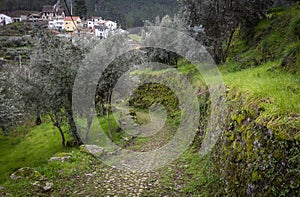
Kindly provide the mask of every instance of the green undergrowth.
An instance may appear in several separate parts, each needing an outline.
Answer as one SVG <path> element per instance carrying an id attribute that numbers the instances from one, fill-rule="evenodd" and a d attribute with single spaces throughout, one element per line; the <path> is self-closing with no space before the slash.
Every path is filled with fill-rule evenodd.
<path id="1" fill-rule="evenodd" d="M 233 38 L 226 64 L 229 71 L 236 71 L 252 67 L 256 67 L 270 61 L 279 61 L 276 67 L 293 73 L 299 73 L 300 57 L 300 47 L 299 43 L 300 37 L 300 4 L 295 4 L 294 6 L 286 8 L 275 8 L 269 11 L 267 18 L 262 20 L 258 25 L 247 33 L 247 36 L 237 28 Z"/>
<path id="2" fill-rule="evenodd" d="M 41 125 L 30 128 L 24 128 L 20 127 L 14 132 L 15 136 L 0 136 L 0 183 L 6 180 L 11 173 L 20 168 L 24 166 L 35 167 L 44 164 L 57 152 L 63 150 L 61 144 L 60 135 L 58 131 L 50 121 Z M 25 134 L 17 135 L 17 133 L 23 132 L 23 130 L 29 130 Z"/>
<path id="3" fill-rule="evenodd" d="M 89 155 L 83 154 L 77 149 L 71 149 L 67 151 L 70 158 L 65 162 L 55 161 L 44 163 L 34 168 L 41 175 L 49 182 L 54 183 L 54 185 L 50 192 L 52 196 L 72 195 L 71 190 L 77 187 L 84 185 L 84 180 L 79 181 L 75 181 L 77 177 L 83 173 L 88 173 L 93 166 L 102 167 L 103 165 L 96 159 Z M 15 196 L 48 196 L 50 195 L 48 191 L 44 191 L 32 185 L 37 181 L 34 177 L 22 178 L 18 180 L 8 180 L 2 185 L 6 188 L 7 192 Z"/>
<path id="4" fill-rule="evenodd" d="M 299 74 L 294 74 L 288 73 L 284 71 L 274 69 L 279 62 L 269 62 L 257 68 L 252 68 L 238 72 L 230 73 L 232 72 L 226 72 L 226 67 L 222 68 L 224 74 L 222 75 L 225 83 L 230 89 L 237 89 L 240 94 L 244 94 L 247 100 L 243 101 L 248 103 L 253 102 L 257 102 L 256 104 L 265 110 L 261 113 L 265 118 L 270 120 L 275 117 L 282 116 L 295 117 L 299 116 L 300 100 L 300 78 Z M 295 119 L 297 128 L 299 128 L 299 120 Z"/>
<path id="5" fill-rule="evenodd" d="M 185 195 L 190 196 L 210 196 L 211 194 L 218 195 L 218 189 L 215 187 L 221 187 L 221 182 L 218 174 L 218 170 L 211 159 L 211 155 L 207 155 L 202 157 L 198 154 L 198 152 L 191 148 L 182 155 L 178 160 L 176 164 L 183 173 L 184 175 L 183 179 L 185 183 L 184 190 Z"/>

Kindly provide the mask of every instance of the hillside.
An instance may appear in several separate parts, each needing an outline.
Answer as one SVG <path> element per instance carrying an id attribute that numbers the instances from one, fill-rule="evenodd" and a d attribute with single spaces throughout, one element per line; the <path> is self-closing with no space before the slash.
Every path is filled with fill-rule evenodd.
<path id="1" fill-rule="evenodd" d="M 27 125 L 26 129 L 18 128 L 13 134 L 17 136 L 0 138 L 0 148 L 4 150 L 1 154 L 0 177 L 0 195 L 25 196 L 59 196 L 63 195 L 78 196 L 298 196 L 300 189 L 300 51 L 299 43 L 300 37 L 300 8 L 299 4 L 292 7 L 271 9 L 268 14 L 268 18 L 263 20 L 246 35 L 238 28 L 234 34 L 227 61 L 219 67 L 227 90 L 226 95 L 226 112 L 221 114 L 224 119 L 224 125 L 222 134 L 212 152 L 204 157 L 199 154 L 203 136 L 207 131 L 202 125 L 208 118 L 210 101 L 205 84 L 195 67 L 185 60 L 178 61 L 177 69 L 182 73 L 199 92 L 200 124 L 197 134 L 191 146 L 178 159 L 156 171 L 148 172 L 136 172 L 122 171 L 112 166 L 107 165 L 87 152 L 85 147 L 61 150 L 58 133 L 48 121 L 39 126 L 34 126 Z M 120 130 L 111 115 L 111 126 L 114 142 L 124 149 L 145 152 L 158 148 L 167 143 L 174 135 L 178 127 L 180 116 L 179 105 L 173 92 L 164 86 L 156 84 L 145 84 L 136 89 L 130 101 L 132 109 L 129 116 L 134 118 L 137 124 L 144 125 L 151 121 L 147 109 L 155 103 L 163 104 L 168 114 L 167 121 L 158 133 L 150 137 L 132 137 Z M 131 74 L 140 78 L 160 78 L 170 70 L 166 69 L 154 71 L 149 69 L 144 71 L 135 72 Z M 106 121 L 106 116 L 100 116 L 99 121 L 104 130 L 108 133 L 108 125 Z M 15 180 L 7 176 L 22 166 L 22 162 L 27 166 L 32 167 L 17 171 Z M 59 159 L 47 162 L 54 152 Z M 117 155 L 119 152 L 110 152 L 105 154 Z M 179 80 L 175 80 L 171 82 L 177 85 Z"/>
<path id="2" fill-rule="evenodd" d="M 0 1 L 0 12 L 9 12 L 19 10 L 26 10 L 37 11 L 41 11 L 44 4 L 45 5 L 51 5 L 56 3 L 58 1 L 56 0 L 4 0 Z"/>
<path id="3" fill-rule="evenodd" d="M 147 1 L 141 0 L 99 0 L 96 1 L 97 9 L 96 14 L 101 16 L 105 18 L 112 19 L 118 21 L 121 25 L 121 26 L 125 28 L 142 26 L 144 20 L 154 20 L 156 16 L 162 17 L 166 15 L 173 15 L 178 12 L 179 6 L 177 0 L 151 0 Z M 93 7 L 90 10 L 89 14 L 92 14 L 91 11 Z M 88 4 L 92 4 L 91 0 Z"/>
<path id="4" fill-rule="evenodd" d="M 117 21 L 123 28 L 128 28 L 142 26 L 144 20 L 154 20 L 156 16 L 162 17 L 166 15 L 173 15 L 178 12 L 179 9 L 177 0 L 150 0 L 146 1 L 142 0 L 86 0 L 86 4 L 88 9 L 87 13 L 88 17 L 93 16 L 101 16 L 106 19 Z M 58 0 L 17 0 L 13 1 L 9 0 L 5 0 L 0 2 L 0 12 L 4 12 L 10 14 L 16 15 L 18 14 L 17 10 L 21 10 L 40 11 L 42 10 L 43 5 L 51 5 L 55 4 Z M 63 1 L 60 2 L 64 5 Z M 70 0 L 66 1 L 70 3 Z"/>

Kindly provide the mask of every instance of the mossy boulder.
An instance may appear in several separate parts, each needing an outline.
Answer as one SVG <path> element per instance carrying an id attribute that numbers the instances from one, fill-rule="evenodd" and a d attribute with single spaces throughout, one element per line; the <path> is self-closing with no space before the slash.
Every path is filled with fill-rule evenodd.
<path id="1" fill-rule="evenodd" d="M 87 154 L 91 155 L 95 157 L 100 157 L 104 155 L 105 154 L 105 150 L 101 147 L 99 147 L 95 145 L 81 145 L 80 147 L 80 151 Z"/>
<path id="2" fill-rule="evenodd" d="M 24 167 L 17 170 L 17 171 L 11 174 L 10 178 L 15 181 L 22 179 L 28 179 L 33 187 L 33 190 L 40 192 L 38 191 L 46 192 L 52 189 L 54 185 L 54 184 L 45 177 L 39 173 L 39 172 L 32 168 L 28 167 Z"/>
<path id="3" fill-rule="evenodd" d="M 53 157 L 51 157 L 49 161 L 51 162 L 52 161 L 62 161 L 60 162 L 70 161 L 71 159 L 72 154 L 71 153 L 67 153 L 61 152 L 60 153 L 56 153 Z"/>
<path id="4" fill-rule="evenodd" d="M 36 180 L 39 179 L 43 179 L 43 176 L 38 172 L 32 168 L 28 167 L 24 167 L 22 168 L 21 168 L 16 171 L 10 175 L 10 177 L 12 180 L 16 180 L 25 178 L 28 179 L 32 179 Z"/>

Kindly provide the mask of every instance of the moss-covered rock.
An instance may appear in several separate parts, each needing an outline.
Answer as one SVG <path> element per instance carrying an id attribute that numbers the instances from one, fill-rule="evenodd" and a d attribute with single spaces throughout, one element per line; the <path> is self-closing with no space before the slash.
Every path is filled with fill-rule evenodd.
<path id="1" fill-rule="evenodd" d="M 50 163 L 52 161 L 59 161 L 63 162 L 67 161 L 71 161 L 71 157 L 72 155 L 73 154 L 69 153 L 59 152 L 61 153 L 56 153 L 54 156 L 49 159 Z"/>
<path id="2" fill-rule="evenodd" d="M 280 126 L 280 122 L 276 122 L 277 125 L 276 130 L 271 130 L 268 126 L 268 122 L 275 121 L 272 119 L 266 119 L 262 122 L 263 115 L 260 114 L 259 105 L 260 100 L 249 102 L 243 102 L 247 99 L 247 95 L 237 95 L 231 91 L 228 96 L 228 101 L 229 105 L 228 112 L 227 124 L 224 137 L 220 139 L 218 144 L 215 148 L 213 156 L 217 168 L 222 169 L 220 174 L 224 181 L 224 186 L 223 195 L 230 195 L 237 194 L 240 196 L 275 196 L 282 195 L 297 196 L 300 189 L 300 141 L 295 136 L 287 138 L 279 137 L 275 133 L 288 133 L 288 131 Z M 294 121 L 291 117 L 290 123 Z M 257 102 L 257 106 L 252 104 Z M 282 132 L 277 130 L 282 128 Z"/>
<path id="3" fill-rule="evenodd" d="M 22 168 L 21 168 L 16 171 L 10 175 L 10 178 L 13 180 L 24 179 L 22 178 L 31 179 L 35 179 L 35 180 L 39 179 L 43 179 L 43 176 L 38 172 L 32 168 L 28 167 L 24 167 Z"/>
<path id="4" fill-rule="evenodd" d="M 104 155 L 105 154 L 105 150 L 101 147 L 99 147 L 95 145 L 81 145 L 80 147 L 80 151 L 87 154 L 91 155 L 95 157 L 100 157 Z"/>

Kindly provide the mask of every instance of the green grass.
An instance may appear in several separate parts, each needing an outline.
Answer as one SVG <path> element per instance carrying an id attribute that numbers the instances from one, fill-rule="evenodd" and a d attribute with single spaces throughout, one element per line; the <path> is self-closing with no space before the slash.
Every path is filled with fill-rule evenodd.
<path id="1" fill-rule="evenodd" d="M 261 20 L 259 24 L 253 29 L 247 31 L 249 32 L 246 37 L 238 28 L 235 33 L 231 45 L 229 55 L 227 58 L 227 67 L 232 71 L 237 71 L 249 68 L 250 67 L 257 67 L 270 61 L 280 61 L 279 68 L 283 68 L 293 73 L 299 72 L 299 49 L 295 48 L 295 42 L 299 41 L 300 37 L 300 17 L 299 19 L 300 12 L 299 5 L 295 5 L 287 8 L 275 8 L 269 13 L 268 18 Z M 287 53 L 287 48 L 291 48 L 298 50 L 298 55 Z"/>
<path id="2" fill-rule="evenodd" d="M 185 179 L 186 184 L 187 183 L 184 189 L 185 193 L 188 195 L 206 196 L 210 196 L 213 191 L 215 196 L 217 194 L 213 187 L 217 185 L 219 185 L 219 181 L 220 181 L 216 173 L 214 168 L 213 163 L 211 160 L 211 156 L 209 155 L 202 157 L 201 158 L 198 154 L 191 152 L 193 151 L 186 151 L 181 157 L 179 161 L 180 162 L 182 162 L 181 167 L 182 168 L 186 167 L 185 172 L 186 176 L 184 177 Z M 184 163 L 188 163 L 190 165 L 183 165 Z"/>
<path id="3" fill-rule="evenodd" d="M 104 116 L 100 116 L 93 119 L 88 138 L 88 140 L 87 144 L 97 144 L 102 146 L 106 146 L 107 140 L 109 138 L 108 125 L 107 117 L 105 114 Z M 126 135 L 126 133 L 120 129 L 115 117 L 116 114 L 110 114 L 110 128 L 112 135 L 113 142 L 122 145 L 122 143 L 124 143 L 123 139 Z M 85 139 L 85 135 L 86 121 L 85 119 L 79 120 L 77 120 L 81 127 L 84 128 L 84 132 L 80 135 Z"/>
<path id="4" fill-rule="evenodd" d="M 57 129 L 53 127 L 52 123 L 48 122 L 43 124 L 39 126 L 33 127 L 27 135 L 23 136 L 12 137 L 0 136 L 0 183 L 6 180 L 11 173 L 20 168 L 25 166 L 32 167 L 38 166 L 43 164 L 47 162 L 51 156 L 52 156 L 57 152 L 63 150 L 61 143 L 61 138 L 59 133 Z"/>
<path id="5" fill-rule="evenodd" d="M 269 62 L 257 68 L 252 68 L 234 73 L 226 72 L 226 68 L 222 67 L 223 75 L 223 79 L 226 85 L 232 88 L 236 88 L 243 93 L 248 94 L 250 97 L 267 101 L 269 101 L 264 103 L 266 111 L 269 117 L 273 116 L 284 115 L 299 114 L 300 104 L 300 74 L 291 74 L 280 70 L 274 69 L 277 66 L 278 62 Z"/>
<path id="6" fill-rule="evenodd" d="M 129 37 L 130 38 L 135 41 L 139 42 L 139 44 L 142 40 L 143 39 L 139 36 L 135 34 L 130 34 Z"/>
<path id="7" fill-rule="evenodd" d="M 278 116 L 299 114 L 300 104 L 300 74 L 294 74 L 277 69 L 280 62 L 279 60 L 274 62 L 269 62 L 258 67 L 245 69 L 245 70 L 234 72 L 233 73 L 231 69 L 232 65 L 223 65 L 219 67 L 221 72 L 224 83 L 231 89 L 235 89 L 248 97 L 253 100 L 260 100 L 263 104 L 265 109 L 265 113 L 269 118 Z M 181 72 L 186 75 L 189 73 L 193 73 L 192 78 L 198 78 L 198 81 L 202 82 L 200 74 L 196 72 L 194 66 L 182 61 L 178 67 Z M 197 83 L 195 79 L 195 83 L 193 84 Z"/>

